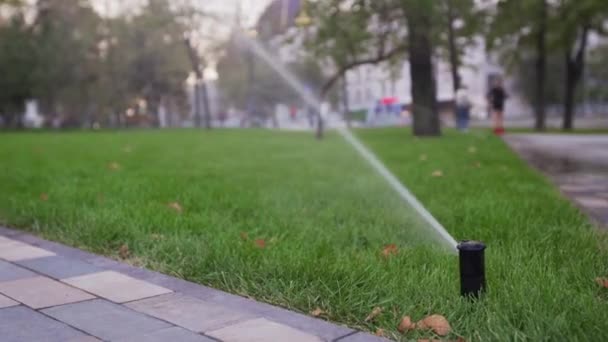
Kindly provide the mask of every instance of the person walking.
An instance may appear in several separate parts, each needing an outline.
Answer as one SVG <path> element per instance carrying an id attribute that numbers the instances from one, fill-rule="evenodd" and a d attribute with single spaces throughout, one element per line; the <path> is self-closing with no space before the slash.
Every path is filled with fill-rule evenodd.
<path id="1" fill-rule="evenodd" d="M 467 91 L 466 86 L 461 86 L 456 93 L 456 122 L 458 130 L 462 132 L 467 132 L 469 127 L 470 112 L 472 105 Z"/>
<path id="2" fill-rule="evenodd" d="M 507 93 L 504 89 L 502 79 L 497 78 L 494 83 L 488 94 L 488 99 L 491 110 L 493 116 L 494 124 L 494 133 L 498 135 L 503 135 L 505 131 L 504 128 L 504 112 L 505 102 L 508 97 Z"/>

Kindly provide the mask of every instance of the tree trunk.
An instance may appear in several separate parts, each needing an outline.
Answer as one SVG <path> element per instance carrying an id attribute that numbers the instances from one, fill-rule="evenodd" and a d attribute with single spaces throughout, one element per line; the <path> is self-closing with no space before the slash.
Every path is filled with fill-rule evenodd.
<path id="1" fill-rule="evenodd" d="M 546 61 L 547 57 L 546 44 L 546 19 L 547 15 L 546 0 L 540 0 L 539 24 L 537 36 L 537 50 L 536 73 L 536 83 L 535 126 L 535 131 L 544 131 L 546 127 L 545 96 Z"/>
<path id="2" fill-rule="evenodd" d="M 589 28 L 587 25 L 581 28 L 580 40 L 573 42 L 573 46 L 578 43 L 578 48 L 574 57 L 570 53 L 571 49 L 568 49 L 565 57 L 566 71 L 565 94 L 564 105 L 563 130 L 572 130 L 573 128 L 576 90 L 584 71 L 585 63 L 585 57 L 587 45 Z"/>
<path id="3" fill-rule="evenodd" d="M 413 123 L 413 133 L 417 136 L 437 136 L 441 134 L 439 118 L 437 110 L 436 95 L 436 87 L 433 72 L 433 68 L 432 57 L 433 53 L 430 36 L 432 19 L 431 16 L 431 3 L 424 0 L 416 0 L 416 10 L 410 11 L 411 15 L 407 19 L 409 46 L 409 56 L 411 80 Z"/>
<path id="4" fill-rule="evenodd" d="M 454 94 L 461 86 L 461 78 L 459 72 L 460 64 L 460 60 L 458 50 L 456 45 L 456 41 L 454 25 L 455 16 L 452 1 L 454 0 L 447 0 L 448 32 L 448 36 L 449 54 Z"/>
<path id="5" fill-rule="evenodd" d="M 347 78 L 345 73 L 342 78 L 341 87 L 343 107 L 344 114 L 344 118 L 346 122 L 348 128 L 351 128 L 352 124 L 352 119 L 349 106 L 349 102 L 347 84 Z"/>
<path id="6" fill-rule="evenodd" d="M 193 106 L 194 126 L 198 128 L 202 127 L 201 126 L 201 112 L 200 108 L 201 106 L 200 95 L 200 91 L 199 80 L 197 79 L 193 89 Z"/>
<path id="7" fill-rule="evenodd" d="M 565 84 L 564 105 L 563 124 L 562 126 L 563 130 L 572 130 L 573 126 L 574 106 L 575 97 L 576 79 L 574 63 L 572 63 L 569 52 L 566 55 L 566 77 Z"/>
<path id="8" fill-rule="evenodd" d="M 201 92 L 202 102 L 204 113 L 205 128 L 207 129 L 211 129 L 212 128 L 211 121 L 211 112 L 208 93 L 208 89 L 206 84 L 204 80 L 201 80 Z"/>

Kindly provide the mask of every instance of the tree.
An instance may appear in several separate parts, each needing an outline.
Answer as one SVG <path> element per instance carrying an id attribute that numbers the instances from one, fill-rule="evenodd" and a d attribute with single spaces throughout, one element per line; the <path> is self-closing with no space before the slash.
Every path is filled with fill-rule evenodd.
<path id="1" fill-rule="evenodd" d="M 546 101 L 545 92 L 548 47 L 547 42 L 550 9 L 547 0 L 523 0 L 519 1 L 503 1 L 498 3 L 490 25 L 487 37 L 489 49 L 496 49 L 502 56 L 504 61 L 510 61 L 511 65 L 523 65 L 532 53 L 536 61 L 534 71 L 535 96 L 532 96 L 535 109 L 535 129 L 541 131 L 545 129 L 545 113 Z"/>
<path id="2" fill-rule="evenodd" d="M 410 60 L 414 121 L 414 134 L 421 136 L 431 136 L 440 134 L 439 119 L 437 110 L 432 58 L 434 50 L 434 30 L 433 24 L 437 14 L 436 2 L 420 0 L 393 0 L 379 1 L 361 0 L 355 1 L 337 0 L 313 2 L 312 10 L 315 21 L 315 32 L 308 44 L 319 58 L 328 59 L 335 71 L 321 89 L 322 98 L 347 71 L 366 64 L 399 63 L 408 55 Z"/>
<path id="3" fill-rule="evenodd" d="M 31 71 L 35 66 L 36 60 L 32 57 L 35 47 L 32 42 L 31 35 L 27 28 L 25 21 L 22 15 L 14 15 L 6 25 L 0 25 L 0 76 L 0 116 L 5 125 L 15 127 L 20 126 L 19 116 L 23 111 L 23 107 L 26 99 L 30 98 L 32 94 L 33 82 L 31 75 Z"/>
<path id="4" fill-rule="evenodd" d="M 594 31 L 603 33 L 604 29 L 604 23 L 608 16 L 608 2 L 600 0 L 561 0 L 559 4 L 556 17 L 560 22 L 556 29 L 557 34 L 554 44 L 562 49 L 564 54 L 564 58 L 565 72 L 566 76 L 564 86 L 564 112 L 562 128 L 570 131 L 573 127 L 576 92 L 584 72 L 586 57 L 588 46 L 589 34 Z"/>
<path id="5" fill-rule="evenodd" d="M 483 29 L 485 14 L 482 10 L 477 10 L 475 0 L 443 0 L 438 2 L 440 14 L 438 16 L 440 20 L 441 24 L 445 26 L 445 30 L 440 29 L 437 35 L 438 46 L 440 50 L 445 50 L 447 53 L 447 59 L 450 64 L 454 94 L 461 86 L 461 79 L 460 72 L 461 64 L 461 59 L 465 49 L 474 42 L 475 37 L 482 33 Z"/>

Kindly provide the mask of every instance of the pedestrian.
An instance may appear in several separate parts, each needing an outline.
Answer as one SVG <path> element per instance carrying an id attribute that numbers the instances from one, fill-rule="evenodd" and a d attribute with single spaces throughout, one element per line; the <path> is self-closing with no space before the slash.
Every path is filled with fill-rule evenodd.
<path id="1" fill-rule="evenodd" d="M 505 102 L 508 97 L 507 93 L 504 89 L 502 79 L 497 77 L 493 83 L 492 87 L 488 95 L 488 100 L 491 110 L 493 116 L 494 124 L 494 133 L 498 135 L 504 134 L 504 112 Z"/>
<path id="2" fill-rule="evenodd" d="M 456 122 L 458 130 L 462 132 L 467 132 L 469 127 L 470 113 L 472 105 L 469 96 L 466 86 L 461 86 L 456 93 Z"/>

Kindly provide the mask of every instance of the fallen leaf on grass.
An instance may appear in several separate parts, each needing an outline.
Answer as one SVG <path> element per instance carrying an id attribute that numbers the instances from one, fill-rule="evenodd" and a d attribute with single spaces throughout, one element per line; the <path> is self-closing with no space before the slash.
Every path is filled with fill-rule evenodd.
<path id="1" fill-rule="evenodd" d="M 240 236 L 242 240 L 247 241 L 249 239 L 248 234 L 247 232 L 240 232 Z"/>
<path id="2" fill-rule="evenodd" d="M 477 148 L 473 146 L 471 146 L 468 148 L 468 152 L 472 154 L 476 153 L 477 152 Z"/>
<path id="3" fill-rule="evenodd" d="M 130 251 L 128 245 L 124 244 L 119 248 L 119 257 L 124 260 L 124 259 L 128 259 L 130 255 Z"/>
<path id="4" fill-rule="evenodd" d="M 108 164 L 108 169 L 112 171 L 116 171 L 121 169 L 121 165 L 119 163 L 115 162 L 112 162 Z"/>
<path id="5" fill-rule="evenodd" d="M 150 238 L 153 240 L 158 241 L 166 239 L 164 238 L 166 237 L 162 234 L 152 234 L 151 233 Z"/>
<path id="6" fill-rule="evenodd" d="M 441 342 L 441 340 L 435 339 L 418 339 L 417 342 Z"/>
<path id="7" fill-rule="evenodd" d="M 382 253 L 383 257 L 387 258 L 391 255 L 395 255 L 398 254 L 398 247 L 394 244 L 387 244 L 389 245 L 385 245 L 382 251 Z"/>
<path id="8" fill-rule="evenodd" d="M 385 337 L 385 330 L 380 328 L 378 328 L 375 333 L 376 336 L 381 337 Z"/>
<path id="9" fill-rule="evenodd" d="M 167 204 L 168 209 L 169 208 L 172 209 L 178 213 L 182 213 L 183 211 L 183 209 L 181 205 L 177 202 L 171 202 Z"/>
<path id="10" fill-rule="evenodd" d="M 134 150 L 133 149 L 131 146 L 125 146 L 123 149 L 124 152 L 126 153 L 130 153 Z"/>
<path id="11" fill-rule="evenodd" d="M 255 242 L 255 244 L 258 248 L 263 249 L 266 247 L 266 243 L 264 239 L 256 239 Z"/>
<path id="12" fill-rule="evenodd" d="M 600 286 L 606 288 L 608 288 L 608 278 L 599 278 L 599 277 L 595 279 L 596 283 Z"/>
<path id="13" fill-rule="evenodd" d="M 443 172 L 441 170 L 437 170 L 435 171 L 431 174 L 433 178 L 434 177 L 443 177 Z"/>
<path id="14" fill-rule="evenodd" d="M 381 314 L 383 309 L 380 307 L 375 307 L 369 315 L 365 318 L 365 322 L 369 322 L 374 320 L 375 318 Z"/>
<path id="15" fill-rule="evenodd" d="M 326 314 L 326 312 L 320 308 L 317 308 L 313 310 L 309 313 L 314 317 L 319 317 Z"/>
<path id="16" fill-rule="evenodd" d="M 47 193 L 41 193 L 39 197 L 41 201 L 48 201 L 49 196 L 48 195 Z"/>
<path id="17" fill-rule="evenodd" d="M 451 332 L 451 327 L 449 323 L 446 318 L 440 315 L 434 314 L 436 315 L 431 315 L 423 319 L 416 323 L 416 327 L 423 330 L 425 329 L 429 329 L 433 331 L 440 336 L 445 336 Z"/>
<path id="18" fill-rule="evenodd" d="M 405 333 L 416 328 L 416 324 L 412 322 L 410 316 L 404 316 L 401 321 L 397 329 L 398 329 L 399 332 L 404 333 Z"/>
<path id="19" fill-rule="evenodd" d="M 423 155 L 420 155 L 419 160 L 422 161 L 426 161 L 428 158 L 429 157 L 425 154 L 421 154 Z"/>
<path id="20" fill-rule="evenodd" d="M 475 167 L 477 168 L 481 168 L 481 163 L 478 161 L 477 160 L 474 164 Z"/>

